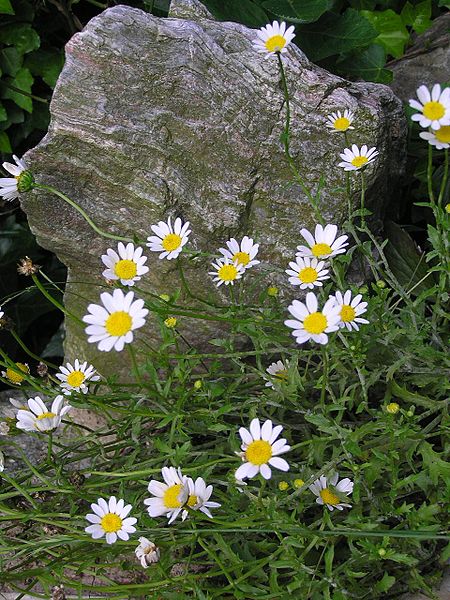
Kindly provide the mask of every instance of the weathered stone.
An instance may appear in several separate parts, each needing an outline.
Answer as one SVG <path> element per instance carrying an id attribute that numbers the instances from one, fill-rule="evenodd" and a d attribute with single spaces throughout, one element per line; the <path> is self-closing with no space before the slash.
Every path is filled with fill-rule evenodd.
<path id="1" fill-rule="evenodd" d="M 423 84 L 429 87 L 436 83 L 444 84 L 450 80 L 450 13 L 446 13 L 434 20 L 432 26 L 424 33 L 416 38 L 413 44 L 407 51 L 404 56 L 388 66 L 395 73 L 391 87 L 398 97 L 406 102 L 411 98 L 416 98 L 416 89 Z"/>
<path id="2" fill-rule="evenodd" d="M 293 180 L 280 141 L 286 113 L 276 58 L 266 60 L 251 48 L 256 32 L 236 23 L 214 21 L 197 0 L 179 0 L 172 2 L 172 14 L 188 18 L 156 18 L 137 9 L 119 6 L 106 10 L 71 39 L 66 48 L 66 64 L 56 86 L 51 106 L 52 120 L 47 136 L 27 157 L 39 181 L 52 184 L 78 202 L 102 229 L 124 236 L 148 237 L 155 222 L 176 215 L 192 222 L 191 248 L 214 253 L 230 236 L 252 235 L 260 244 L 261 270 L 267 272 L 266 283 L 287 284 L 282 273 L 300 241 L 299 227 L 313 227 L 315 222 L 307 197 Z M 347 206 L 343 193 L 345 173 L 336 166 L 345 143 L 343 135 L 328 132 L 325 116 L 335 110 L 349 108 L 356 112 L 356 129 L 349 134 L 350 142 L 377 146 L 381 154 L 368 173 L 367 205 L 375 211 L 374 223 L 382 214 L 404 162 L 405 125 L 401 104 L 388 87 L 371 83 L 350 83 L 311 64 L 299 49 L 292 46 L 285 61 L 292 113 L 291 148 L 303 177 L 316 194 L 321 176 L 327 179 L 319 202 L 326 221 L 341 224 L 346 218 Z M 31 227 L 41 244 L 57 253 L 69 270 L 65 300 L 67 308 L 81 317 L 90 301 L 97 302 L 103 285 L 100 255 L 113 244 L 95 234 L 75 210 L 53 196 L 36 192 L 22 197 Z M 123 371 L 127 353 L 102 355 L 87 344 L 83 328 L 68 321 L 66 353 L 69 360 L 77 356 L 89 359 L 105 374 Z M 139 284 L 155 293 L 169 293 L 180 286 L 175 261 L 159 261 L 154 253 L 149 258 L 150 273 Z M 215 294 L 209 271 L 209 261 L 201 259 L 186 265 L 186 276 L 197 294 Z M 203 322 L 183 319 L 183 332 L 188 341 L 205 346 L 212 329 Z M 150 318 L 148 327 L 138 333 L 154 343 L 158 338 Z M 358 202 L 360 176 L 354 175 L 355 206 Z M 270 265 L 278 268 L 278 274 L 269 272 Z"/>

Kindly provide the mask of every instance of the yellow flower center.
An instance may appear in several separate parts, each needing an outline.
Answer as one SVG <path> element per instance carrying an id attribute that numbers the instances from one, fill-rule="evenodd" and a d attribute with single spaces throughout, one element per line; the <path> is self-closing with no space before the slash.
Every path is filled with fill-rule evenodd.
<path id="1" fill-rule="evenodd" d="M 316 281 L 318 277 L 318 273 L 317 273 L 316 269 L 315 269 L 311 267 L 306 267 L 301 270 L 298 275 L 299 280 L 303 283 L 312 283 Z"/>
<path id="2" fill-rule="evenodd" d="M 348 118 L 344 117 L 340 117 L 335 120 L 333 124 L 335 129 L 339 131 L 345 131 L 349 128 L 350 124 L 350 122 Z"/>
<path id="3" fill-rule="evenodd" d="M 282 369 L 275 373 L 275 377 L 283 381 L 286 381 L 287 379 L 287 369 Z"/>
<path id="4" fill-rule="evenodd" d="M 103 516 L 100 523 L 103 530 L 107 533 L 117 532 L 121 529 L 122 525 L 122 520 L 117 514 L 113 513 L 108 513 Z"/>
<path id="5" fill-rule="evenodd" d="M 195 495 L 190 495 L 187 502 L 187 506 L 193 508 L 198 502 L 198 497 Z"/>
<path id="6" fill-rule="evenodd" d="M 346 305 L 344 304 L 341 309 L 340 316 L 342 322 L 349 322 L 353 321 L 356 315 L 355 311 L 350 305 Z"/>
<path id="7" fill-rule="evenodd" d="M 450 143 L 450 126 L 441 126 L 440 129 L 435 132 L 435 136 L 438 141 L 445 143 Z"/>
<path id="8" fill-rule="evenodd" d="M 272 456 L 272 447 L 270 443 L 264 440 L 257 440 L 250 443 L 245 452 L 246 457 L 249 462 L 255 465 L 259 465 L 266 464 Z"/>
<path id="9" fill-rule="evenodd" d="M 320 491 L 320 495 L 324 502 L 325 503 L 329 505 L 335 506 L 335 505 L 339 504 L 340 501 L 338 497 L 334 494 L 327 488 L 324 489 Z"/>
<path id="10" fill-rule="evenodd" d="M 166 508 L 177 508 L 181 507 L 181 503 L 179 499 L 183 486 L 180 484 L 176 484 L 167 488 L 164 494 L 163 499 L 163 503 Z"/>
<path id="11" fill-rule="evenodd" d="M 128 280 L 132 279 L 136 276 L 137 272 L 137 266 L 135 262 L 131 260 L 125 259 L 117 262 L 114 267 L 114 271 L 115 275 L 121 279 Z"/>
<path id="12" fill-rule="evenodd" d="M 232 281 L 236 279 L 238 272 L 237 268 L 233 265 L 225 264 L 226 265 L 222 265 L 218 271 L 218 277 L 223 281 Z"/>
<path id="13" fill-rule="evenodd" d="M 431 101 L 424 104 L 423 110 L 423 114 L 427 119 L 434 120 L 438 120 L 442 118 L 445 114 L 445 107 L 441 102 Z"/>
<path id="14" fill-rule="evenodd" d="M 56 416 L 56 414 L 52 412 L 46 412 L 36 416 L 37 420 L 40 420 L 48 418 L 52 418 Z"/>
<path id="15" fill-rule="evenodd" d="M 303 322 L 304 327 L 307 332 L 313 334 L 321 334 L 326 329 L 327 325 L 327 318 L 320 312 L 312 313 L 305 318 Z"/>
<path id="16" fill-rule="evenodd" d="M 132 318 L 127 312 L 123 311 L 117 311 L 110 314 L 106 320 L 105 325 L 105 329 L 111 336 L 115 336 L 119 337 L 126 334 L 131 330 L 132 322 Z"/>
<path id="17" fill-rule="evenodd" d="M 17 362 L 19 363 L 15 363 L 16 369 L 11 368 L 7 368 L 5 376 L 11 383 L 20 384 L 25 378 L 18 372 L 19 370 L 25 373 L 29 374 L 29 369 L 27 365 L 22 363 Z"/>
<path id="18" fill-rule="evenodd" d="M 170 317 L 166 319 L 165 319 L 164 323 L 166 327 L 170 329 L 175 327 L 177 323 L 177 319 L 174 317 Z"/>
<path id="19" fill-rule="evenodd" d="M 357 168 L 361 168 L 363 166 L 368 163 L 368 158 L 365 156 L 357 156 L 352 159 L 351 164 Z"/>
<path id="20" fill-rule="evenodd" d="M 78 387 L 82 384 L 85 379 L 85 374 L 78 370 L 76 370 L 72 372 L 67 376 L 67 384 L 74 388 Z"/>
<path id="21" fill-rule="evenodd" d="M 312 254 L 316 257 L 328 256 L 332 253 L 332 249 L 328 244 L 322 243 L 317 243 L 311 248 Z"/>
<path id="22" fill-rule="evenodd" d="M 171 234 L 166 235 L 162 242 L 163 249 L 169 252 L 172 251 L 176 250 L 180 246 L 182 242 L 182 238 L 177 234 L 173 233 L 169 233 Z"/>
<path id="23" fill-rule="evenodd" d="M 281 51 L 284 47 L 286 45 L 286 41 L 284 37 L 281 35 L 274 35 L 266 40 L 265 45 L 266 48 L 268 52 L 274 52 Z"/>
<path id="24" fill-rule="evenodd" d="M 250 261 L 250 257 L 248 253 L 244 252 L 236 252 L 233 256 L 233 261 L 237 261 L 244 266 L 246 266 Z"/>

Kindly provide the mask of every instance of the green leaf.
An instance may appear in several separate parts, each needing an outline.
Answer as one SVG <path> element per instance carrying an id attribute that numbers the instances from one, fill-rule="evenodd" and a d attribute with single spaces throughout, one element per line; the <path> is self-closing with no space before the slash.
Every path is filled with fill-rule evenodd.
<path id="1" fill-rule="evenodd" d="M 373 26 L 379 34 L 375 41 L 380 44 L 385 48 L 386 52 L 396 58 L 400 58 L 404 52 L 404 48 L 409 39 L 409 34 L 404 24 L 400 15 L 390 9 L 385 11 L 361 11 L 361 13 Z"/>
<path id="2" fill-rule="evenodd" d="M 375 584 L 375 591 L 378 592 L 385 592 L 389 590 L 394 584 L 396 580 L 395 577 L 391 576 L 386 572 L 385 572 L 382 579 Z"/>
<path id="3" fill-rule="evenodd" d="M 414 6 L 409 2 L 406 3 L 401 12 L 401 17 L 404 24 L 413 28 L 416 33 L 422 33 L 428 29 L 432 25 L 431 16 L 431 0 L 426 0 Z"/>
<path id="4" fill-rule="evenodd" d="M 369 47 L 361 51 L 356 51 L 346 56 L 344 60 L 338 62 L 336 66 L 338 73 L 346 77 L 354 79 L 362 79 L 366 81 L 370 81 L 387 84 L 391 82 L 393 76 L 392 72 L 384 68 L 386 61 L 386 54 L 384 48 L 377 44 L 371 44 Z"/>
<path id="5" fill-rule="evenodd" d="M 43 50 L 39 49 L 29 54 L 26 58 L 25 65 L 34 76 L 39 76 L 44 80 L 47 85 L 53 89 L 55 85 L 64 64 L 64 56 L 62 51 L 58 50 Z"/>
<path id="6" fill-rule="evenodd" d="M 236 21 L 251 27 L 260 27 L 267 24 L 269 20 L 267 13 L 259 6 L 250 0 L 228 0 L 224 2 L 221 0 L 202 0 L 202 2 L 215 17 L 222 21 Z"/>
<path id="7" fill-rule="evenodd" d="M 416 245 L 408 233 L 395 223 L 390 221 L 385 224 L 385 232 L 389 242 L 386 246 L 385 251 L 386 257 L 390 267 L 400 284 L 409 290 L 412 289 L 411 294 L 416 296 L 430 288 L 434 285 L 434 281 L 433 277 L 429 275 L 429 269 L 427 266 L 424 255 L 419 252 Z"/>
<path id="8" fill-rule="evenodd" d="M 0 131 L 0 152 L 5 153 L 12 153 L 12 150 L 9 138 L 6 132 L 2 131 Z"/>
<path id="9" fill-rule="evenodd" d="M 10 0 L 0 0 L 0 14 L 5 14 L 14 15 L 15 13 L 13 8 L 10 2 Z"/>
<path id="10" fill-rule="evenodd" d="M 3 88 L 2 98 L 14 101 L 16 105 L 30 113 L 33 111 L 32 98 L 27 94 L 31 94 L 31 90 L 33 82 L 33 78 L 30 72 L 27 68 L 21 68 L 14 79 L 7 79 Z M 20 92 L 15 90 L 20 90 L 26 93 L 25 94 Z"/>
<path id="11" fill-rule="evenodd" d="M 311 60 L 318 61 L 334 55 L 343 53 L 367 46 L 377 36 L 377 32 L 369 22 L 355 10 L 347 9 L 344 14 L 326 13 L 315 24 L 302 26 L 298 38 L 300 46 Z"/>
<path id="12" fill-rule="evenodd" d="M 6 121 L 8 117 L 6 110 L 2 103 L 0 101 L 0 122 Z"/>
<path id="13" fill-rule="evenodd" d="M 22 66 L 23 62 L 23 54 L 19 53 L 16 47 L 12 46 L 3 48 L 0 52 L 0 67 L 2 72 L 13 77 L 15 76 Z"/>
<path id="14" fill-rule="evenodd" d="M 20 54 L 25 54 L 39 48 L 40 44 L 40 38 L 36 31 L 32 28 L 31 24 L 25 23 L 14 23 L 0 27 L 0 42 L 8 46 L 14 46 Z"/>
<path id="15" fill-rule="evenodd" d="M 314 22 L 318 20 L 321 15 L 331 8 L 333 2 L 329 0 L 265 0 L 262 5 L 266 9 L 282 19 L 301 24 Z"/>
<path id="16" fill-rule="evenodd" d="M 441 455 L 434 451 L 432 446 L 427 442 L 422 442 L 419 448 L 419 452 L 422 456 L 424 467 L 428 468 L 432 482 L 437 485 L 439 476 L 445 482 L 450 479 L 450 463 L 445 461 L 440 457 Z"/>

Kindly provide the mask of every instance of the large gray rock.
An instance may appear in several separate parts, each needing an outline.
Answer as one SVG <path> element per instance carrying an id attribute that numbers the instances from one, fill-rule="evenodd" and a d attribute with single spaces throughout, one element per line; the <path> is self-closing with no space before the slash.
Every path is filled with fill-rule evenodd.
<path id="1" fill-rule="evenodd" d="M 284 270 L 300 242 L 299 227 L 313 227 L 315 222 L 307 197 L 293 181 L 279 139 L 284 125 L 285 108 L 276 59 L 266 60 L 251 48 L 255 32 L 239 24 L 214 21 L 197 0 L 179 0 L 172 2 L 172 14 L 182 18 L 156 18 L 137 9 L 119 6 L 106 10 L 71 39 L 66 48 L 66 64 L 55 89 L 51 107 L 52 119 L 48 135 L 27 157 L 39 181 L 52 184 L 78 202 L 102 229 L 121 235 L 145 238 L 151 233 L 150 225 L 171 215 L 192 222 L 191 248 L 213 253 L 231 236 L 250 235 L 261 243 L 262 271 L 270 265 Z M 292 47 L 284 61 L 292 100 L 292 152 L 307 183 L 316 191 L 320 176 L 327 178 L 319 204 L 327 221 L 342 224 L 348 212 L 343 193 L 346 178 L 337 164 L 345 143 L 341 134 L 330 134 L 324 117 L 332 111 L 349 108 L 356 112 L 356 130 L 350 133 L 351 142 L 378 146 L 380 156 L 368 173 L 368 203 L 379 220 L 404 163 L 405 121 L 400 103 L 388 87 L 371 83 L 350 83 L 311 64 L 297 47 Z M 81 317 L 89 301 L 97 301 L 103 285 L 100 256 L 111 243 L 96 235 L 71 207 L 51 195 L 36 192 L 23 196 L 23 206 L 40 244 L 54 251 L 69 268 L 65 305 Z M 105 374 L 123 366 L 125 353 L 99 356 L 93 347 L 88 347 L 83 329 L 67 322 L 67 356 L 89 358 Z M 149 258 L 150 273 L 142 279 L 142 287 L 160 294 L 180 287 L 175 261 L 159 261 L 155 253 Z M 213 293 L 215 288 L 207 273 L 210 261 L 201 259 L 187 265 L 187 277 L 198 294 Z M 205 344 L 212 334 L 204 321 L 182 321 L 184 336 L 196 345 Z M 287 281 L 283 275 L 267 273 L 265 283 Z M 157 337 L 151 319 L 144 335 L 154 342 Z M 359 201 L 359 176 L 354 176 L 355 206 Z"/>
<path id="2" fill-rule="evenodd" d="M 450 80 L 450 13 L 446 13 L 435 20 L 430 28 L 424 33 L 416 38 L 413 44 L 407 51 L 404 56 L 389 65 L 394 75 L 391 87 L 398 97 L 406 102 L 411 98 L 416 98 L 416 89 L 423 84 L 429 87 L 436 83 L 445 84 Z"/>

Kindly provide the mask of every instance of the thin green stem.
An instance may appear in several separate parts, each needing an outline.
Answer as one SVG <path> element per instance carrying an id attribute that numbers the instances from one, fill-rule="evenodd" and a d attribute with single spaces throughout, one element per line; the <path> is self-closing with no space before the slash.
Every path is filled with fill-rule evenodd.
<path id="1" fill-rule="evenodd" d="M 34 274 L 30 277 L 32 277 L 34 283 L 39 290 L 54 306 L 64 314 L 70 317 L 74 320 L 79 324 L 84 327 L 84 322 L 71 312 L 69 311 L 50 294 L 45 288 L 40 281 L 36 274 Z"/>
<path id="2" fill-rule="evenodd" d="M 38 189 L 52 193 L 62 199 L 75 209 L 85 220 L 97 234 L 103 237 L 119 241 L 130 242 L 134 242 L 134 240 L 130 238 L 126 237 L 118 236 L 105 232 L 98 227 L 81 207 L 67 196 L 61 192 L 57 190 L 51 186 L 40 184 L 35 184 L 33 188 Z"/>
<path id="3" fill-rule="evenodd" d="M 48 366 L 52 367 L 53 368 L 58 369 L 58 366 L 51 362 L 43 360 L 42 358 L 32 352 L 24 343 L 16 332 L 15 330 L 11 330 L 10 332 L 12 336 L 23 350 L 32 358 L 38 362 L 42 362 Z"/>
<path id="4" fill-rule="evenodd" d="M 127 344 L 127 350 L 130 356 L 132 367 L 133 373 L 136 379 L 136 380 L 141 387 L 143 387 L 143 383 L 142 378 L 140 374 L 139 368 L 137 363 L 135 351 L 131 344 Z"/>
<path id="5" fill-rule="evenodd" d="M 297 168 L 295 161 L 290 152 L 290 120 L 291 116 L 289 94 L 284 68 L 280 54 L 278 52 L 277 55 L 278 63 L 280 71 L 282 87 L 286 106 L 286 116 L 285 125 L 282 137 L 283 144 L 288 163 L 295 178 L 303 191 L 308 198 L 311 204 L 317 220 L 323 225 L 324 221 L 316 201 L 310 190 L 309 190 Z"/>
<path id="6" fill-rule="evenodd" d="M 360 209 L 361 207 L 361 211 L 365 211 L 365 200 L 366 184 L 364 170 L 361 170 L 361 198 L 360 200 L 361 204 Z M 366 227 L 365 216 L 364 212 L 362 212 L 361 217 L 361 227 Z"/>
<path id="7" fill-rule="evenodd" d="M 449 169 L 449 154 L 448 149 L 444 149 L 444 171 L 442 179 L 441 184 L 440 190 L 438 198 L 438 205 L 440 206 L 444 197 L 444 195 L 448 179 Z"/>

